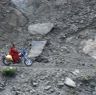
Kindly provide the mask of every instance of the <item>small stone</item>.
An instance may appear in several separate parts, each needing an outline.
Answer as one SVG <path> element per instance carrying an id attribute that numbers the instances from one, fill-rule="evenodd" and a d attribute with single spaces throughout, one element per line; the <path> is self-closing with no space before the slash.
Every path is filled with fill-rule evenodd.
<path id="1" fill-rule="evenodd" d="M 80 72 L 78 69 L 75 69 L 72 73 L 77 76 Z"/>
<path id="2" fill-rule="evenodd" d="M 5 88 L 0 86 L 0 91 L 5 90 L 3 89 Z"/>
<path id="3" fill-rule="evenodd" d="M 72 41 L 73 39 L 73 37 L 68 37 L 66 40 L 67 43 Z"/>
<path id="4" fill-rule="evenodd" d="M 56 5 L 61 5 L 67 3 L 67 0 L 56 0 Z"/>
<path id="5" fill-rule="evenodd" d="M 57 88 L 61 88 L 65 85 L 64 84 L 63 82 L 58 82 L 57 86 L 59 87 Z"/>
<path id="6" fill-rule="evenodd" d="M 67 77 L 65 79 L 65 83 L 64 81 L 65 85 L 66 85 L 70 87 L 76 87 L 76 83 L 71 79 Z"/>
<path id="7" fill-rule="evenodd" d="M 32 83 L 33 87 L 37 87 L 38 85 L 38 83 L 34 82 L 33 81 L 33 85 Z"/>
<path id="8" fill-rule="evenodd" d="M 23 74 L 22 73 L 20 77 L 23 78 L 21 79 L 25 78 Z"/>
<path id="9" fill-rule="evenodd" d="M 56 92 L 56 95 L 60 95 L 60 92 Z"/>
<path id="10" fill-rule="evenodd" d="M 14 85 L 12 88 L 12 91 L 16 91 L 16 87 Z"/>
<path id="11" fill-rule="evenodd" d="M 31 95 L 32 94 L 36 92 L 33 88 L 32 90 L 30 90 Z"/>
<path id="12" fill-rule="evenodd" d="M 64 41 L 66 38 L 65 34 L 63 37 L 62 35 L 59 39 L 62 41 Z"/>
<path id="13" fill-rule="evenodd" d="M 50 89 L 48 92 L 48 94 L 54 93 L 55 91 L 55 89 Z"/>
<path id="14" fill-rule="evenodd" d="M 47 86 L 43 89 L 46 90 L 52 89 L 51 88 L 51 86 Z"/>
<path id="15" fill-rule="evenodd" d="M 72 24 L 70 28 L 71 29 L 75 31 L 79 30 L 78 29 L 78 27 L 74 24 Z"/>
<path id="16" fill-rule="evenodd" d="M 96 88 L 95 86 L 95 90 L 96 92 Z"/>
<path id="17" fill-rule="evenodd" d="M 30 34 L 37 35 L 37 34 L 44 35 L 50 32 L 54 26 L 53 23 L 37 23 L 39 24 L 29 25 L 28 30 Z"/>
<path id="18" fill-rule="evenodd" d="M 20 91 L 16 91 L 15 95 L 17 95 L 21 94 Z"/>

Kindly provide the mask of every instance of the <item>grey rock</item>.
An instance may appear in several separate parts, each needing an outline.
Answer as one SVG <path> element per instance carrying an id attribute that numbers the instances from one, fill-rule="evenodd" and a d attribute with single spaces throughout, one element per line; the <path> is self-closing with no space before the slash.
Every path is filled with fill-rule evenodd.
<path id="1" fill-rule="evenodd" d="M 16 91 L 15 94 L 16 95 L 20 95 L 22 93 L 20 91 Z"/>
<path id="2" fill-rule="evenodd" d="M 14 85 L 12 88 L 12 91 L 16 91 L 16 87 Z"/>
<path id="3" fill-rule="evenodd" d="M 86 55 L 87 54 L 95 59 L 96 59 L 96 37 L 95 40 L 91 39 L 89 39 L 85 41 L 81 42 L 84 43 L 83 51 Z"/>
<path id="4" fill-rule="evenodd" d="M 37 87 L 38 85 L 38 83 L 34 82 L 33 81 L 33 85 L 32 83 L 33 87 Z"/>
<path id="5" fill-rule="evenodd" d="M 60 92 L 56 92 L 56 95 L 60 95 Z"/>
<path id="6" fill-rule="evenodd" d="M 72 30 L 76 32 L 78 29 L 78 27 L 74 24 L 72 24 L 70 28 Z"/>
<path id="7" fill-rule="evenodd" d="M 72 71 L 72 74 L 77 76 L 80 72 L 79 69 L 74 69 L 76 70 Z"/>
<path id="8" fill-rule="evenodd" d="M 58 88 L 62 88 L 64 86 L 64 82 L 58 82 L 57 85 Z"/>
<path id="9" fill-rule="evenodd" d="M 49 94 L 51 94 L 55 92 L 55 88 L 54 90 L 53 88 L 49 90 L 48 93 Z"/>
<path id="10" fill-rule="evenodd" d="M 41 34 L 39 35 L 44 35 L 50 32 L 54 26 L 53 23 L 49 23 L 51 22 L 47 23 L 41 23 L 30 25 L 28 26 L 28 30 L 30 34 L 36 35 Z"/>
<path id="11" fill-rule="evenodd" d="M 95 86 L 95 90 L 96 92 L 96 88 Z"/>
<path id="12" fill-rule="evenodd" d="M 70 78 L 66 77 L 64 83 L 66 85 L 70 87 L 76 87 L 76 83 Z"/>
<path id="13" fill-rule="evenodd" d="M 28 56 L 31 58 L 33 58 L 37 57 L 41 54 L 43 50 L 45 45 L 46 45 L 47 41 L 32 41 L 32 47 L 30 51 Z"/>
<path id="14" fill-rule="evenodd" d="M 37 91 L 33 89 L 29 91 L 31 92 L 30 93 L 32 94 L 36 92 Z"/>
<path id="15" fill-rule="evenodd" d="M 96 95 L 96 91 L 94 91 L 92 95 Z"/>
<path id="16" fill-rule="evenodd" d="M 22 9 L 26 7 L 26 2 L 27 4 L 28 0 L 11 0 L 17 7 L 22 8 Z"/>
<path id="17" fill-rule="evenodd" d="M 18 9 L 28 16 L 31 16 L 29 18 L 32 16 L 35 10 L 35 8 L 39 7 L 41 2 L 41 0 L 37 1 L 39 0 L 35 1 L 37 0 L 11 0 L 13 4 L 14 3 L 17 7 Z"/>
<path id="18" fill-rule="evenodd" d="M 4 90 L 6 85 L 7 84 L 3 81 L 1 82 L 0 80 L 0 91 Z"/>
<path id="19" fill-rule="evenodd" d="M 0 91 L 4 90 L 5 88 L 0 86 Z"/>
<path id="20" fill-rule="evenodd" d="M 47 86 L 43 89 L 46 90 L 52 89 L 51 88 L 51 86 Z"/>
<path id="21" fill-rule="evenodd" d="M 86 95 L 84 94 L 86 93 L 82 92 L 78 95 Z M 93 95 L 94 95 L 94 94 L 93 93 Z"/>
<path id="22" fill-rule="evenodd" d="M 38 82 L 35 80 L 31 80 L 31 83 L 33 87 L 37 87 L 38 86 Z"/>
<path id="23" fill-rule="evenodd" d="M 56 0 L 56 5 L 61 5 L 67 3 L 67 0 Z"/>

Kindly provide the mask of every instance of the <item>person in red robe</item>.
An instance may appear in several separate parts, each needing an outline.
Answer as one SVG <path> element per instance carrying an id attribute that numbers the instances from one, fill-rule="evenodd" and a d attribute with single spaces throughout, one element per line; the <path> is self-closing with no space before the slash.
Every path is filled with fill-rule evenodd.
<path id="1" fill-rule="evenodd" d="M 16 48 L 14 44 L 12 44 L 12 46 L 9 50 L 9 55 L 11 55 L 14 63 L 18 63 L 20 60 L 20 54 Z"/>

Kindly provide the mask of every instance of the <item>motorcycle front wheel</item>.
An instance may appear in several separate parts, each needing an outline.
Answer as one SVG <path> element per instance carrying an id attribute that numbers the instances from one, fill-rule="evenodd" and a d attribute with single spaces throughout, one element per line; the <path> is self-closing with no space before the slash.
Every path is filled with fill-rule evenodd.
<path id="1" fill-rule="evenodd" d="M 32 65 L 32 61 L 30 59 L 26 59 L 25 58 L 24 63 L 26 66 L 31 66 Z"/>

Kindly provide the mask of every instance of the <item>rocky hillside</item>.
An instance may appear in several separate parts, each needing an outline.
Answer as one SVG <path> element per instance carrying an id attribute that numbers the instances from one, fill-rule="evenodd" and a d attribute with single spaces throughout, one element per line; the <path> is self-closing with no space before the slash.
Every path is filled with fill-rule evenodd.
<path id="1" fill-rule="evenodd" d="M 0 0 L 0 49 L 5 48 L 6 44 L 9 48 L 11 42 L 15 43 L 17 48 L 21 48 L 26 47 L 29 51 L 29 55 L 33 62 L 32 66 L 31 67 L 27 67 L 23 64 L 11 65 L 16 67 L 17 68 L 17 72 L 15 77 L 11 78 L 0 75 L 0 95 L 96 95 L 96 39 L 96 0 Z M 3 65 L 0 59 L 1 69 L 5 66 Z"/>

